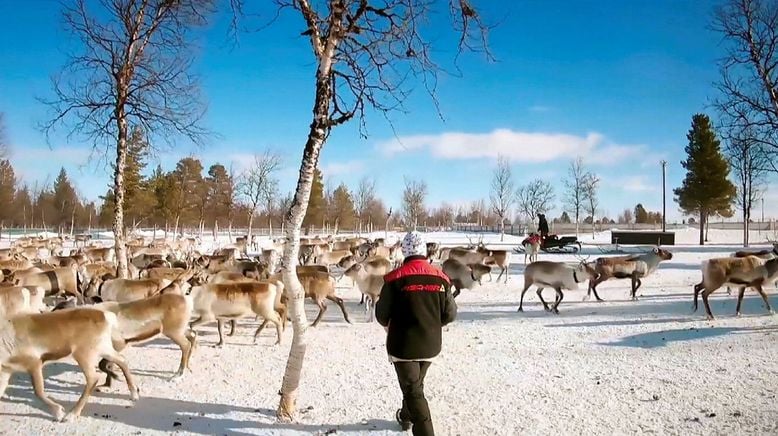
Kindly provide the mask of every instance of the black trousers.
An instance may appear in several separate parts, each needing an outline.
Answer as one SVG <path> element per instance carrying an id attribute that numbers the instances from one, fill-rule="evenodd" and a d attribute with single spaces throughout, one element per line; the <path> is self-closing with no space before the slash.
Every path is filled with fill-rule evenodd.
<path id="1" fill-rule="evenodd" d="M 434 432 L 430 412 L 427 401 L 424 394 L 424 378 L 432 362 L 420 361 L 418 362 L 395 362 L 394 366 L 403 395 L 401 415 L 402 420 L 410 420 L 413 424 L 412 431 L 414 436 L 434 436 Z"/>

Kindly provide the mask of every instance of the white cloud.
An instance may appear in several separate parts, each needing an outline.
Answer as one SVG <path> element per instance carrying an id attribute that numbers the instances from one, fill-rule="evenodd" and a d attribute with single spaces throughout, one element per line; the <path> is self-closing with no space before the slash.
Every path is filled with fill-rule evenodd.
<path id="1" fill-rule="evenodd" d="M 621 145 L 610 142 L 601 133 L 593 132 L 580 136 L 562 133 L 524 132 L 507 129 L 497 129 L 487 133 L 448 132 L 435 135 L 412 135 L 378 143 L 377 148 L 389 156 L 408 151 L 423 149 L 428 149 L 434 157 L 445 159 L 464 159 L 495 158 L 499 155 L 504 155 L 514 162 L 527 163 L 539 163 L 557 160 L 566 160 L 583 155 L 589 162 L 597 164 L 611 164 L 636 154 L 644 147 L 636 145 Z"/>
<path id="2" fill-rule="evenodd" d="M 322 171 L 324 177 L 328 178 L 340 175 L 347 174 L 359 173 L 363 171 L 365 167 L 364 162 L 357 160 L 350 160 L 352 161 L 338 162 L 332 162 L 323 166 Z"/>
<path id="3" fill-rule="evenodd" d="M 39 160 L 54 161 L 66 164 L 83 164 L 87 162 L 91 156 L 92 152 L 91 148 L 87 147 L 62 146 L 50 149 L 46 147 L 42 148 L 25 148 L 17 149 L 12 156 L 12 160 L 23 161 L 35 161 Z"/>
<path id="4" fill-rule="evenodd" d="M 645 176 L 632 176 L 621 180 L 618 185 L 622 187 L 624 190 L 632 192 L 650 192 L 657 191 L 660 189 L 654 184 L 652 184 L 647 181 Z"/>

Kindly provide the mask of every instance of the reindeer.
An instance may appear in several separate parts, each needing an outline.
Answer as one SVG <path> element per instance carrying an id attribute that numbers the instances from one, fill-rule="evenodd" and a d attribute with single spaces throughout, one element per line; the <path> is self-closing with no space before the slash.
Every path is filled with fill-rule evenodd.
<path id="1" fill-rule="evenodd" d="M 138 401 L 139 393 L 126 361 L 122 355 L 114 349 L 112 339 L 116 332 L 118 323 L 116 315 L 93 308 L 77 308 L 39 314 L 21 314 L 9 320 L 0 321 L 0 398 L 4 394 L 12 372 L 24 371 L 30 374 L 36 396 L 48 406 L 57 421 L 72 421 L 80 415 L 98 382 L 96 368 L 101 358 L 119 366 L 125 377 L 132 401 Z M 49 398 L 45 393 L 42 368 L 45 363 L 65 358 L 72 355 L 82 370 L 86 379 L 86 384 L 83 393 L 71 411 L 66 416 L 62 406 Z"/>
<path id="2" fill-rule="evenodd" d="M 481 278 L 491 272 L 491 267 L 478 263 L 465 264 L 457 259 L 449 258 L 441 266 L 442 271 L 448 276 L 454 289 L 453 296 L 455 298 L 459 295 L 462 289 L 472 289 L 476 283 L 479 285 L 481 284 Z"/>
<path id="3" fill-rule="evenodd" d="M 592 291 L 597 301 L 604 301 L 597 295 L 596 286 L 605 281 L 612 278 L 620 279 L 631 278 L 631 300 L 637 300 L 636 293 L 642 283 L 640 279 L 645 277 L 654 272 L 662 261 L 668 260 L 672 259 L 672 253 L 658 247 L 651 251 L 640 255 L 623 256 L 606 258 L 602 257 L 597 259 L 595 263 L 596 278 L 590 279 L 586 299 L 588 299 Z"/>
<path id="4" fill-rule="evenodd" d="M 588 258 L 580 260 L 577 266 L 572 266 L 561 262 L 541 261 L 537 261 L 527 265 L 524 271 L 524 287 L 521 294 L 518 311 L 523 313 L 523 298 L 528 289 L 534 284 L 537 288 L 536 292 L 546 311 L 559 314 L 558 307 L 563 298 L 563 290 L 577 290 L 579 284 L 597 277 L 597 273 L 593 267 L 587 262 Z M 553 306 L 550 308 L 542 296 L 542 290 L 547 287 L 553 288 L 556 292 L 556 298 Z"/>
<path id="5" fill-rule="evenodd" d="M 508 277 L 508 273 L 510 266 L 511 254 L 506 250 L 489 250 L 482 244 L 480 244 L 475 251 L 486 255 L 482 262 L 486 265 L 495 265 L 501 268 L 501 271 L 497 278 L 498 283 L 500 279 L 504 274 L 505 276 L 504 283 L 507 283 Z M 491 279 L 491 269 L 490 271 L 490 281 Z"/>
<path id="6" fill-rule="evenodd" d="M 694 296 L 693 311 L 697 311 L 699 294 L 702 293 L 702 297 L 708 320 L 714 319 L 708 301 L 708 296 L 725 284 L 731 284 L 739 287 L 738 299 L 736 309 L 736 316 L 740 316 L 740 308 L 746 287 L 753 287 L 761 296 L 769 313 L 773 313 L 768 298 L 762 287 L 767 282 L 778 278 L 778 258 L 765 261 L 754 256 L 739 258 L 716 258 L 703 261 L 701 267 L 703 276 L 702 281 L 694 286 Z"/>

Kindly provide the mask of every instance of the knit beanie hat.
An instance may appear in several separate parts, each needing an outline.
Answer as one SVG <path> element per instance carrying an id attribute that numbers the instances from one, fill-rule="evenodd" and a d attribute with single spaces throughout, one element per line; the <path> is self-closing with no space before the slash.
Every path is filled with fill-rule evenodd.
<path id="1" fill-rule="evenodd" d="M 403 239 L 401 246 L 402 252 L 404 257 L 415 256 L 427 256 L 427 251 L 426 244 L 420 232 L 412 231 L 407 233 Z"/>

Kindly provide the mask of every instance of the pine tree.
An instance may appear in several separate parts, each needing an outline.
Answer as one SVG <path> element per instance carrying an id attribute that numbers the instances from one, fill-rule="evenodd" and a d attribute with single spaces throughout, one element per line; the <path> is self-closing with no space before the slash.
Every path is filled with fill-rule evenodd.
<path id="1" fill-rule="evenodd" d="M 208 206 L 207 221 L 212 224 L 222 219 L 229 223 L 232 219 L 232 215 L 234 207 L 235 191 L 233 179 L 224 166 L 220 164 L 216 163 L 209 168 L 206 183 L 208 190 L 207 200 Z"/>
<path id="2" fill-rule="evenodd" d="M 200 205 L 201 194 L 204 185 L 202 175 L 203 167 L 201 163 L 198 159 L 191 157 L 187 157 L 182 159 L 177 163 L 176 168 L 172 173 L 173 182 L 171 196 L 175 200 L 171 203 L 175 206 L 173 210 L 175 214 L 175 229 L 178 230 L 178 225 L 194 224 L 198 219 L 202 212 Z"/>
<path id="3" fill-rule="evenodd" d="M 321 226 L 326 210 L 326 206 L 324 198 L 324 192 L 323 177 L 321 171 L 317 168 L 315 168 L 308 207 L 302 224 L 303 227 L 316 226 Z"/>
<path id="4" fill-rule="evenodd" d="M 29 187 L 25 185 L 15 193 L 14 204 L 15 213 L 13 221 L 14 226 L 27 228 L 32 226 L 33 203 Z"/>
<path id="5" fill-rule="evenodd" d="M 61 169 L 54 183 L 53 190 L 53 204 L 56 209 L 56 216 L 52 218 L 52 223 L 58 225 L 60 232 L 69 225 L 72 227 L 75 213 L 79 205 L 79 200 L 74 187 L 70 181 L 64 168 Z"/>
<path id="6" fill-rule="evenodd" d="M 140 127 L 136 126 L 132 130 L 127 141 L 127 155 L 124 173 L 124 180 L 125 198 L 123 206 L 125 226 L 136 225 L 150 214 L 153 203 L 152 197 L 143 175 L 150 146 L 144 132 Z"/>
<path id="7" fill-rule="evenodd" d="M 352 197 L 348 189 L 345 184 L 341 183 L 334 191 L 332 196 L 333 198 L 332 204 L 333 222 L 338 229 L 344 229 L 353 230 L 355 221 L 355 209 Z"/>
<path id="8" fill-rule="evenodd" d="M 0 161 L 0 223 L 4 226 L 8 226 L 14 218 L 16 205 L 14 200 L 16 189 L 16 179 L 14 170 L 9 160 L 4 159 Z"/>
<path id="9" fill-rule="evenodd" d="M 644 224 L 649 223 L 649 214 L 641 203 L 639 203 L 635 206 L 634 213 L 635 224 Z"/>
<path id="10" fill-rule="evenodd" d="M 682 186 L 674 190 L 675 200 L 685 214 L 698 214 L 700 227 L 700 245 L 704 245 L 705 239 L 704 231 L 706 222 L 710 216 L 718 214 L 722 215 L 731 214 L 731 206 L 736 194 L 736 187 L 728 180 L 729 166 L 721 151 L 720 144 L 714 133 L 709 117 L 703 114 L 695 114 L 692 119 L 692 125 L 687 135 L 688 143 L 685 149 L 687 156 L 687 160 L 680 162 L 687 172 Z"/>

